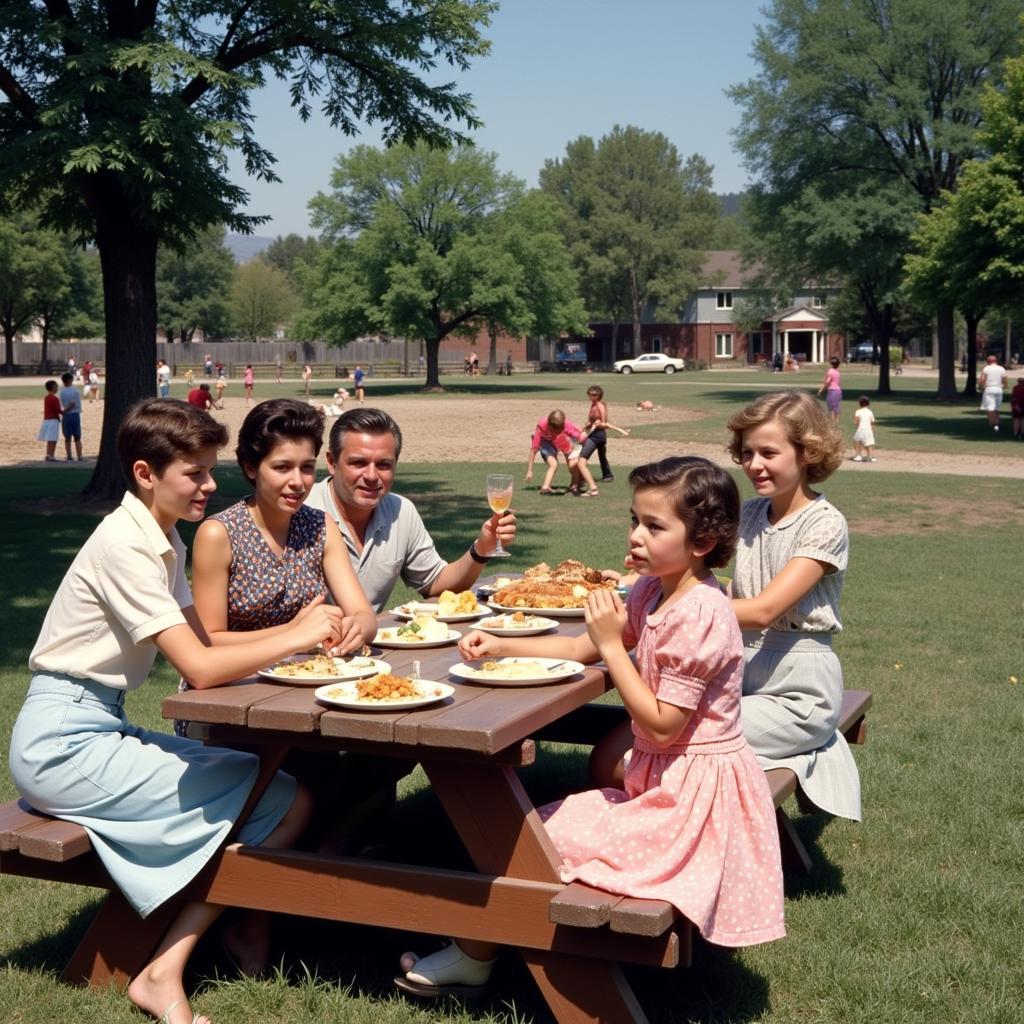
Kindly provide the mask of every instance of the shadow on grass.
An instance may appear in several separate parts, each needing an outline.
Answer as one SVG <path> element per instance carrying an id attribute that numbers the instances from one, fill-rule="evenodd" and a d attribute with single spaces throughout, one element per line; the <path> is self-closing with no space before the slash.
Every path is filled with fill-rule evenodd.
<path id="1" fill-rule="evenodd" d="M 824 830 L 833 819 L 825 811 L 795 816 L 792 820 L 796 832 L 812 859 L 812 870 L 810 874 L 787 873 L 785 877 L 786 900 L 797 900 L 802 898 L 845 895 L 847 891 L 843 879 L 843 870 L 827 858 L 817 844 Z"/>

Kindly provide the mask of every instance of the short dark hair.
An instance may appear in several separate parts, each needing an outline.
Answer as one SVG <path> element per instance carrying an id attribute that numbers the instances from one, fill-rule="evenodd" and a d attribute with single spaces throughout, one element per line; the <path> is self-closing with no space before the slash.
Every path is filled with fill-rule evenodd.
<path id="1" fill-rule="evenodd" d="M 209 447 L 223 448 L 230 438 L 227 428 L 207 413 L 181 400 L 158 398 L 148 398 L 131 405 L 118 430 L 117 447 L 120 464 L 130 489 L 134 492 L 135 484 L 132 467 L 137 460 L 146 461 L 157 476 L 161 476 L 168 466 L 175 460 L 194 455 Z"/>
<path id="2" fill-rule="evenodd" d="M 833 356 L 830 360 L 830 365 L 834 368 L 838 368 L 840 364 L 840 361 L 838 357 Z"/>
<path id="3" fill-rule="evenodd" d="M 349 432 L 376 435 L 391 433 L 395 442 L 395 459 L 399 458 L 402 447 L 402 434 L 397 422 L 388 414 L 382 410 L 370 407 L 363 407 L 344 412 L 337 418 L 332 426 L 329 437 L 329 447 L 332 458 L 337 459 L 343 446 L 345 434 Z"/>
<path id="4" fill-rule="evenodd" d="M 57 389 L 58 385 L 57 381 L 54 379 L 49 379 L 44 383 L 44 387 L 47 392 L 51 392 Z"/>
<path id="5" fill-rule="evenodd" d="M 858 400 L 859 405 L 863 407 L 870 405 L 870 399 L 868 395 L 862 394 Z"/>
<path id="6" fill-rule="evenodd" d="M 270 453 L 281 439 L 308 439 L 312 442 L 315 456 L 319 454 L 323 441 L 323 422 L 316 410 L 306 403 L 291 399 L 282 398 L 264 401 L 253 407 L 244 419 L 239 431 L 235 455 L 239 465 L 247 477 L 246 468 L 258 466 Z"/>
<path id="7" fill-rule="evenodd" d="M 73 374 L 69 372 L 65 372 L 65 373 L 61 375 L 61 380 L 67 387 L 73 382 L 74 378 Z"/>
<path id="8" fill-rule="evenodd" d="M 664 489 L 670 491 L 675 512 L 685 525 L 690 542 L 700 546 L 714 544 L 704 557 L 705 567 L 712 569 L 726 565 L 734 554 L 738 538 L 740 511 L 740 497 L 736 483 L 728 473 L 710 460 L 695 456 L 677 456 L 639 466 L 630 473 L 629 482 L 634 489 Z"/>

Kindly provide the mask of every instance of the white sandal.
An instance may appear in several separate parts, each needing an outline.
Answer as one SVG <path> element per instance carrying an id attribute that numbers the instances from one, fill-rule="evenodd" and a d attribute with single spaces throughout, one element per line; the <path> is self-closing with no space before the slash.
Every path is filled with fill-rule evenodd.
<path id="1" fill-rule="evenodd" d="M 416 958 L 413 969 L 394 979 L 396 987 L 402 991 L 421 998 L 437 998 L 449 995 L 467 997 L 477 996 L 483 991 L 490 976 L 495 960 L 481 961 L 468 956 L 453 940 L 440 950 L 424 958 Z"/>
<path id="2" fill-rule="evenodd" d="M 170 1024 L 170 1015 L 177 1006 L 188 1001 L 184 999 L 180 999 L 169 1005 L 159 1019 L 159 1024 Z M 200 1017 L 200 1014 L 194 1014 L 192 1018 L 192 1024 L 196 1024 Z"/>

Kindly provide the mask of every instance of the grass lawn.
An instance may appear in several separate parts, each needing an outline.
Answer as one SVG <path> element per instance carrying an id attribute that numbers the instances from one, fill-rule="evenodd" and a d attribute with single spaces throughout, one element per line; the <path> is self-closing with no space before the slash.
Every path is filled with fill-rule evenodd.
<path id="1" fill-rule="evenodd" d="M 1021 597 L 1006 587 L 1023 516 L 1019 481 L 916 475 L 846 473 L 824 487 L 852 524 L 852 555 L 843 601 L 844 632 L 836 641 L 849 687 L 874 691 L 868 745 L 854 750 L 862 774 L 865 820 L 862 825 L 793 813 L 816 866 L 809 880 L 787 879 L 787 939 L 733 955 L 699 944 L 690 970 L 629 969 L 638 997 L 654 1023 L 764 1021 L 770 1024 L 1008 1024 L 1024 1019 L 1020 948 L 1024 911 L 1019 892 L 1024 846 L 1024 793 L 1020 785 L 1020 746 L 1024 731 L 1024 658 L 1020 641 Z M 475 1006 L 420 1007 L 392 998 L 391 979 L 401 950 L 430 948 L 430 941 L 390 931 L 283 920 L 276 931 L 282 973 L 264 982 L 230 980 L 212 942 L 194 959 L 203 985 L 194 1006 L 220 1023 L 307 1020 L 331 1022 L 522 1021 L 550 1020 L 517 957 L 503 955 L 487 997 Z M 94 891 L 0 876 L 0 1022 L 129 1022 L 143 1019 L 122 997 L 64 987 L 58 973 L 98 900 Z M 85 483 L 88 471 L 2 470 L 0 568 L 6 642 L 0 654 L 0 735 L 8 738 L 27 683 L 26 659 L 53 591 L 93 522 L 70 514 L 41 516 L 31 502 L 60 488 L 71 494 Z M 542 498 L 530 490 L 516 496 L 522 531 L 507 569 L 572 555 L 597 565 L 618 565 L 623 553 L 629 493 L 624 474 L 594 502 Z M 444 554 L 456 555 L 484 516 L 484 465 L 406 465 L 399 470 L 400 491 L 415 499 Z M 707 430 L 719 440 L 726 412 L 769 378 L 714 373 L 657 381 L 602 379 L 613 402 L 633 401 L 638 394 L 672 395 L 707 413 Z M 422 857 L 423 832 L 461 854 L 419 774 L 406 781 L 387 842 L 399 859 Z M 574 748 L 545 746 L 525 779 L 539 801 L 584 782 L 582 753 Z M 908 379 L 890 408 L 911 417 L 916 395 L 932 433 L 909 431 L 908 438 L 954 450 L 968 441 L 941 435 L 960 414 L 954 405 L 935 418 Z M 165 664 L 129 700 L 130 716 L 160 728 L 160 702 L 177 681 Z M 543 382 L 577 395 L 592 378 L 552 375 Z M 242 490 L 238 473 L 225 470 L 219 495 L 225 503 Z M 14 796 L 5 765 L 0 767 L 0 799 Z M 486 379 L 456 389 L 475 392 L 495 385 Z M 880 435 L 893 419 L 879 403 Z"/>

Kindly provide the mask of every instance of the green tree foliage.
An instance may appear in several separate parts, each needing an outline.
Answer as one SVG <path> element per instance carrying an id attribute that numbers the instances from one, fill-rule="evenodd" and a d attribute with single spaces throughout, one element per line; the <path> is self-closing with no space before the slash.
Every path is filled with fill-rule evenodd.
<path id="1" fill-rule="evenodd" d="M 558 233 L 552 227 L 557 213 L 543 197 L 526 195 L 519 179 L 498 173 L 494 155 L 467 146 L 444 151 L 423 144 L 380 150 L 363 146 L 338 159 L 329 194 L 318 194 L 311 203 L 314 224 L 328 241 L 315 266 L 300 272 L 305 298 L 296 331 L 300 337 L 321 337 L 340 345 L 366 334 L 383 333 L 421 339 L 426 343 L 426 388 L 439 388 L 438 358 L 441 343 L 452 334 L 475 336 L 481 328 L 497 324 L 515 334 L 553 333 L 585 324 L 574 275 Z"/>
<path id="2" fill-rule="evenodd" d="M 379 123 L 387 141 L 426 139 L 441 146 L 462 138 L 457 125 L 477 126 L 469 97 L 438 78 L 439 65 L 462 69 L 489 48 L 479 32 L 496 6 L 491 0 L 332 0 L 297 4 L 282 0 L 53 0 L 10 0 L 0 6 L 0 193 L 5 203 L 21 206 L 40 204 L 49 223 L 95 240 L 103 266 L 108 384 L 99 462 L 87 492 L 110 498 L 123 486 L 114 448 L 116 431 L 127 405 L 151 391 L 156 329 L 155 273 L 158 243 L 186 242 L 206 227 L 222 224 L 245 233 L 262 219 L 241 214 L 248 195 L 227 178 L 227 151 L 240 150 L 249 174 L 274 181 L 273 157 L 258 141 L 249 96 L 272 76 L 289 82 L 293 108 L 306 120 L 316 100 L 333 126 L 352 135 L 361 123 Z"/>
<path id="3" fill-rule="evenodd" d="M 169 341 L 177 337 L 187 344 L 199 327 L 207 335 L 224 333 L 229 325 L 228 302 L 235 271 L 234 258 L 224 242 L 226 232 L 221 225 L 202 230 L 192 242 L 175 248 L 163 246 L 158 250 L 156 285 L 158 324 L 165 329 Z"/>
<path id="4" fill-rule="evenodd" d="M 750 203 L 752 238 L 764 240 L 757 254 L 787 279 L 841 275 L 854 281 L 879 341 L 891 329 L 901 261 L 918 211 L 931 209 L 944 189 L 954 190 L 965 163 L 976 154 L 982 85 L 1015 48 L 1015 27 L 1021 4 L 1011 0 L 877 0 L 774 0 L 756 34 L 754 53 L 760 69 L 757 77 L 730 91 L 744 113 L 737 140 L 755 180 Z M 939 395 L 954 395 L 951 313 L 940 315 Z M 820 229 L 822 248 L 803 247 L 798 233 L 822 218 L 836 222 Z M 888 344 L 882 344 L 880 390 L 888 390 Z"/>
<path id="5" fill-rule="evenodd" d="M 319 239 L 314 236 L 303 237 L 296 233 L 290 233 L 285 236 L 279 236 L 259 254 L 259 258 L 287 274 L 290 278 L 294 278 L 297 263 L 309 265 L 315 262 L 321 247 Z"/>
<path id="6" fill-rule="evenodd" d="M 43 344 L 39 359 L 45 365 L 47 361 L 47 341 L 59 330 L 68 335 L 90 333 L 94 326 L 95 296 L 91 294 L 87 256 L 65 236 L 41 226 L 34 213 L 25 211 L 0 220 L 0 329 L 3 333 L 5 346 L 5 372 L 13 373 L 13 344 L 15 336 L 37 325 L 41 328 Z"/>
<path id="7" fill-rule="evenodd" d="M 276 329 L 286 323 L 295 311 L 297 297 L 287 274 L 257 257 L 236 268 L 230 290 L 229 309 L 230 321 L 236 331 L 249 341 L 255 341 L 273 336 Z"/>
<path id="8" fill-rule="evenodd" d="M 712 167 L 697 154 L 682 161 L 675 147 L 662 133 L 618 126 L 596 143 L 585 135 L 567 144 L 565 157 L 547 161 L 539 176 L 541 188 L 560 202 L 566 239 L 581 278 L 584 299 L 592 319 L 609 318 L 616 326 L 624 312 L 633 325 L 632 352 L 640 352 L 641 322 L 651 303 L 674 311 L 698 285 L 706 251 L 720 214 L 720 203 L 711 191 Z"/>
<path id="9" fill-rule="evenodd" d="M 85 251 L 64 234 L 51 249 L 53 258 L 41 275 L 38 287 L 38 311 L 36 319 L 42 336 L 41 362 L 48 365 L 47 346 L 50 339 L 60 337 L 96 337 L 103 334 L 102 286 L 98 253 L 93 249 Z"/>
<path id="10" fill-rule="evenodd" d="M 1019 310 L 1024 277 L 1024 59 L 1016 57 L 1006 61 L 1001 89 L 988 85 L 982 102 L 983 120 L 980 139 L 988 155 L 965 166 L 957 191 L 942 193 L 943 202 L 921 217 L 913 239 L 914 251 L 906 258 L 906 281 L 908 289 L 921 303 L 933 307 L 944 303 L 955 305 L 963 315 L 967 330 L 967 391 L 975 391 L 978 325 L 987 309 Z"/>

